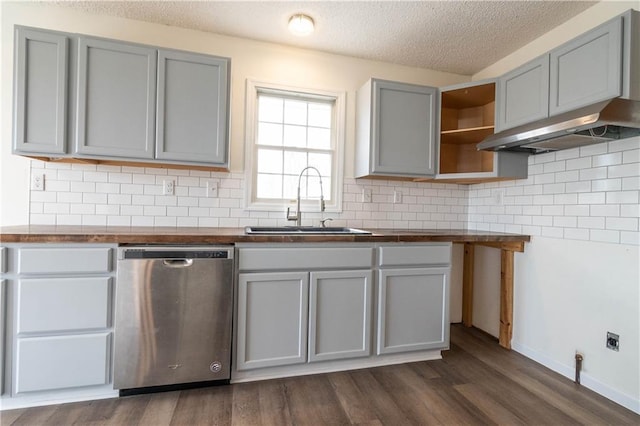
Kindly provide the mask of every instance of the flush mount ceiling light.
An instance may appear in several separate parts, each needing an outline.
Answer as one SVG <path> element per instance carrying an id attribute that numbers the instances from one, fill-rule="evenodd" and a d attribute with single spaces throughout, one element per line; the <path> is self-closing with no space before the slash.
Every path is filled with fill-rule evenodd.
<path id="1" fill-rule="evenodd" d="M 314 31 L 314 21 L 310 16 L 302 14 L 295 14 L 289 19 L 288 28 L 291 33 L 297 36 L 306 36 L 310 34 Z"/>

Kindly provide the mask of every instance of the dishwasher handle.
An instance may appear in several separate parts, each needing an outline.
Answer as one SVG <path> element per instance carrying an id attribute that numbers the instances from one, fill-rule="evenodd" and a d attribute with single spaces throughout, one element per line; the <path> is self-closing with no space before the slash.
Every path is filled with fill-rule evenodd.
<path id="1" fill-rule="evenodd" d="M 193 265 L 193 259 L 163 259 L 163 264 L 165 267 L 172 268 L 185 268 L 189 267 Z"/>

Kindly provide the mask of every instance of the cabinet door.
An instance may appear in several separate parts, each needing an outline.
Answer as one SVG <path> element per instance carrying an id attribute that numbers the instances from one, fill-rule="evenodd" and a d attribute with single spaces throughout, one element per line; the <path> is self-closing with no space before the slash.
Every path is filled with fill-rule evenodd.
<path id="1" fill-rule="evenodd" d="M 60 34 L 21 28 L 16 28 L 15 108 L 14 151 L 22 153 L 62 154 L 66 153 L 67 121 L 68 38 Z"/>
<path id="2" fill-rule="evenodd" d="M 78 103 L 76 153 L 83 155 L 148 159 L 153 157 L 155 117 L 156 67 L 156 49 L 103 40 L 81 37 L 79 43 Z"/>
<path id="3" fill-rule="evenodd" d="M 617 97 L 621 94 L 622 66 L 622 16 L 551 51 L 550 56 L 550 115 L 554 115 L 597 102 Z"/>
<path id="4" fill-rule="evenodd" d="M 227 127 L 228 107 L 228 59 L 186 53 L 160 50 L 158 58 L 158 94 L 156 142 L 156 159 L 184 161 L 222 165 L 227 165 L 228 135 Z"/>
<path id="5" fill-rule="evenodd" d="M 93 334 L 23 338 L 17 339 L 14 385 L 14 395 L 25 392 L 102 385 L 109 383 L 110 371 L 110 349 L 111 333 Z"/>
<path id="6" fill-rule="evenodd" d="M 309 317 L 309 361 L 317 361 L 370 356 L 372 275 L 372 271 L 328 271 L 326 272 L 312 272 L 310 276 Z"/>
<path id="7" fill-rule="evenodd" d="M 238 371 L 267 367 L 305 363 L 307 358 L 308 294 L 308 273 L 300 272 L 288 273 L 248 273 L 239 275 L 236 367 Z"/>
<path id="8" fill-rule="evenodd" d="M 496 109 L 497 113 L 496 124 L 496 132 L 544 118 L 549 115 L 549 55 L 544 55 L 500 77 L 497 85 L 498 96 Z"/>
<path id="9" fill-rule="evenodd" d="M 383 354 L 422 350 L 446 348 L 449 342 L 449 316 L 448 311 L 449 299 L 448 280 L 449 268 L 416 268 L 414 269 L 392 269 L 380 270 L 379 276 L 378 301 L 377 354 Z"/>
<path id="10" fill-rule="evenodd" d="M 374 80 L 373 84 L 372 149 L 372 173 L 379 174 L 429 176 L 435 174 L 436 122 L 436 111 L 437 89 L 428 87 L 386 81 Z"/>

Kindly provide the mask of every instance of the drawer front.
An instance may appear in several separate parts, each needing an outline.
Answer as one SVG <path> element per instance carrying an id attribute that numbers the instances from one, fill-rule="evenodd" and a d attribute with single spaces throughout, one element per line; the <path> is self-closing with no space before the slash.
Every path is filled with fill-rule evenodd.
<path id="1" fill-rule="evenodd" d="M 65 331 L 74 330 L 84 330 L 106 328 L 110 326 L 111 296 L 111 277 L 96 277 L 86 278 L 62 278 L 22 279 L 18 281 L 17 302 L 17 333 Z"/>
<path id="2" fill-rule="evenodd" d="M 451 262 L 451 243 L 434 243 L 436 244 L 419 245 L 382 246 L 379 250 L 379 266 L 383 267 L 388 266 L 432 265 L 449 265 Z"/>
<path id="3" fill-rule="evenodd" d="M 371 268 L 373 256 L 373 247 L 327 247 L 305 248 L 298 247 L 278 248 L 242 248 L 239 252 L 239 270 L 257 270 L 316 269 L 339 268 Z"/>
<path id="4" fill-rule="evenodd" d="M 4 273 L 7 272 L 7 258 L 6 260 L 7 253 L 7 249 L 4 247 L 0 247 L 0 273 Z"/>
<path id="5" fill-rule="evenodd" d="M 18 251 L 18 274 L 89 273 L 103 273 L 110 272 L 112 268 L 111 253 L 111 248 L 107 247 L 90 248 L 76 247 L 65 248 L 60 247 L 56 248 L 20 248 Z"/>
<path id="6" fill-rule="evenodd" d="M 104 385 L 109 383 L 109 357 L 111 342 L 111 333 L 94 334 L 73 336 L 58 336 L 17 339 L 17 343 L 14 394 L 27 392 L 90 386 Z"/>

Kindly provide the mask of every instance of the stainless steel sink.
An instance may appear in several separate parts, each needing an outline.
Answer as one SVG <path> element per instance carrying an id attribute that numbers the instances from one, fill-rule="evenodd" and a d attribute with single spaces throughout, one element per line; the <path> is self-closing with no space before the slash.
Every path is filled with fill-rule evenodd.
<path id="1" fill-rule="evenodd" d="M 302 226 L 290 226 L 272 227 L 248 226 L 245 229 L 245 233 L 250 235 L 253 234 L 263 234 L 276 235 L 281 234 L 292 235 L 302 235 L 317 234 L 321 235 L 326 234 L 371 234 L 371 232 L 365 230 L 343 227 L 324 227 Z"/>

